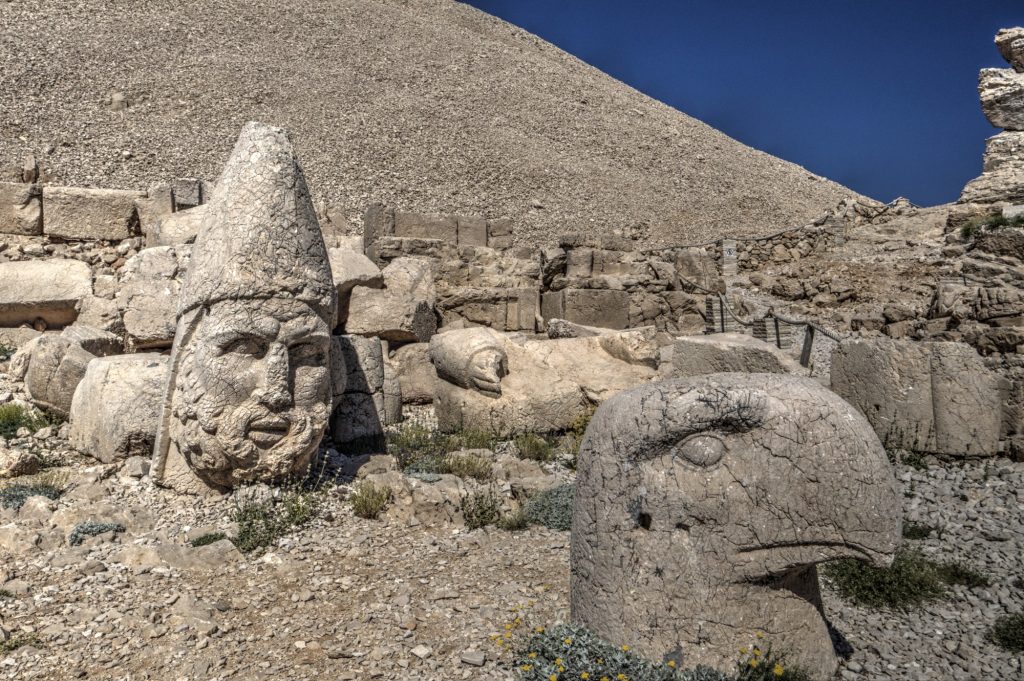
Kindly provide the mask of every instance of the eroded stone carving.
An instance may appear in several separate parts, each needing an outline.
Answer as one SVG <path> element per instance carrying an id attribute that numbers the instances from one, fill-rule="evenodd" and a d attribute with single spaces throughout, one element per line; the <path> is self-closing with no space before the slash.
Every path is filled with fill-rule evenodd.
<path id="1" fill-rule="evenodd" d="M 438 376 L 434 404 L 441 430 L 483 429 L 503 435 L 527 432 L 552 432 L 566 429 L 578 418 L 619 391 L 650 381 L 656 376 L 656 368 L 650 365 L 658 355 L 654 328 L 609 333 L 591 337 L 550 340 L 535 340 L 521 334 L 503 334 L 485 326 L 444 332 L 433 337 L 429 346 L 429 355 Z"/>
<path id="2" fill-rule="evenodd" d="M 330 335 L 336 317 L 336 291 L 310 194 L 285 131 L 257 123 L 248 123 L 242 131 L 205 213 L 179 303 L 168 388 L 154 455 L 153 476 L 159 483 L 188 491 L 231 488 L 247 481 L 268 480 L 306 469 L 327 425 L 332 400 L 329 357 Z"/>
<path id="3" fill-rule="evenodd" d="M 706 664 L 731 673 L 740 648 L 750 644 L 759 632 L 817 679 L 830 678 L 838 664 L 821 610 L 816 563 L 849 556 L 884 564 L 890 562 L 900 537 L 900 509 L 893 472 L 873 429 L 853 407 L 811 379 L 775 374 L 714 374 L 647 385 L 618 394 L 598 409 L 586 433 L 579 458 L 573 518 L 571 556 L 571 617 L 611 642 L 632 646 L 652 660 L 674 660 L 680 668 Z"/>

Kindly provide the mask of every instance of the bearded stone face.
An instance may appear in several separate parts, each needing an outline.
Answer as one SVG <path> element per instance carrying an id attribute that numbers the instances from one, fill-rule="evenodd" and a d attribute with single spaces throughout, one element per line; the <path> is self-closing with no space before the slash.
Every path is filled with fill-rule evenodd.
<path id="1" fill-rule="evenodd" d="M 329 360 L 330 326 L 306 304 L 293 299 L 277 298 L 263 300 L 243 299 L 219 301 L 206 310 L 200 310 L 191 335 L 184 344 L 171 406 L 170 437 L 195 473 L 208 484 L 228 489 L 247 482 L 266 481 L 306 470 L 318 445 L 329 418 L 331 399 Z"/>

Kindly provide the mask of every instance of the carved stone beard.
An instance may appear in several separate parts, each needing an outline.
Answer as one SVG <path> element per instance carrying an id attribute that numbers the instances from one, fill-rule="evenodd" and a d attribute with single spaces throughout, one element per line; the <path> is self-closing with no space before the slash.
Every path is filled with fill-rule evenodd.
<path id="1" fill-rule="evenodd" d="M 223 488 L 233 488 L 241 484 L 274 479 L 302 473 L 307 470 L 329 420 L 330 408 L 321 402 L 303 407 L 294 406 L 281 410 L 272 410 L 255 395 L 236 405 L 226 405 L 217 396 L 204 392 L 197 385 L 195 348 L 189 343 L 182 348 L 178 376 L 172 398 L 169 431 L 171 439 L 196 475 L 212 486 Z M 250 438 L 251 423 L 266 418 L 285 420 L 287 431 L 279 441 L 268 447 L 261 447 Z"/>

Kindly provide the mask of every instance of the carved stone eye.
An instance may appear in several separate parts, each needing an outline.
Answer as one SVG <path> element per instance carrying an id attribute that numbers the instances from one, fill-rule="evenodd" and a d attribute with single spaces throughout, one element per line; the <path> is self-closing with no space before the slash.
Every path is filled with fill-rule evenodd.
<path id="1" fill-rule="evenodd" d="M 672 453 L 681 457 L 691 464 L 701 467 L 711 467 L 720 461 L 726 452 L 726 445 L 718 436 L 705 434 L 694 434 L 678 443 Z"/>

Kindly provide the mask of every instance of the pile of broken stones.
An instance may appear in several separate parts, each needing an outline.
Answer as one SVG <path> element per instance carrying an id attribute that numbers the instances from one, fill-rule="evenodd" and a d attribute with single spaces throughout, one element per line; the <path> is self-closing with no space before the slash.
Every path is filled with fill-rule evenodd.
<path id="1" fill-rule="evenodd" d="M 1019 516 L 1024 467 L 1016 461 L 1020 382 L 999 368 L 1016 349 L 988 347 L 971 335 L 898 338 L 875 329 L 843 332 L 812 372 L 787 352 L 745 334 L 682 335 L 657 326 L 611 329 L 546 318 L 547 336 L 444 321 L 431 301 L 432 271 L 416 256 L 393 259 L 382 272 L 357 243 L 328 250 L 286 133 L 249 123 L 214 188 L 142 237 L 122 213 L 83 211 L 124 239 L 13 237 L 0 266 L 0 342 L 16 352 L 0 368 L 0 408 L 31 417 L 0 441 L 0 647 L 0 678 L 515 678 L 507 641 L 530 627 L 572 621 L 658 662 L 733 670 L 738 648 L 763 631 L 813 678 L 921 679 L 1010 677 L 1024 673 L 1022 659 L 985 639 L 995 618 L 1024 608 L 1018 564 L 1024 533 Z M 904 521 L 935 527 L 932 537 L 911 542 L 930 557 L 968 562 L 989 577 L 989 587 L 955 587 L 949 597 L 911 613 L 851 605 L 817 571 L 817 564 L 846 556 L 886 566 L 901 544 Z M 469 453 L 490 465 L 489 480 L 412 471 L 387 443 L 409 427 L 449 433 L 487 432 L 490 446 Z M 310 470 L 320 483 L 317 514 L 252 552 L 241 551 L 239 510 L 257 502 L 283 505 L 289 492 L 278 484 Z M 575 483 L 571 533 L 536 525 L 516 532 L 467 523 L 466 500 L 492 494 L 501 516 L 513 515 L 538 493 Z M 562 461 L 523 459 L 516 438 L 583 432 Z M 391 338 L 345 325 L 354 290 L 372 296 Z M 390 493 L 377 521 L 355 517 L 347 497 L 367 482 Z M 1008 294 L 981 288 L 969 310 L 1011 308 Z M 178 228 L 195 234 L 191 247 L 155 245 Z"/>

